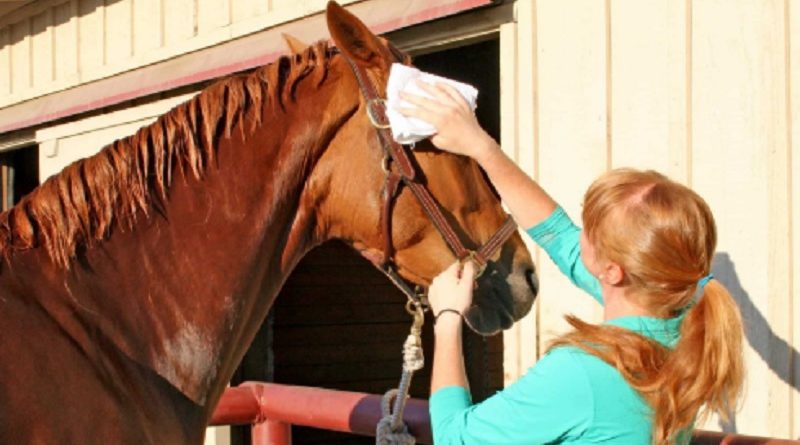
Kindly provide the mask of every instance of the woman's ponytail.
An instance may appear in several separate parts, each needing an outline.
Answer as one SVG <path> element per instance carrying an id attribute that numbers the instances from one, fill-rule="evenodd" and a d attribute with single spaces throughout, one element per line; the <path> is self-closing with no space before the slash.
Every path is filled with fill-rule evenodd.
<path id="1" fill-rule="evenodd" d="M 689 426 L 700 411 L 700 421 L 713 412 L 726 419 L 738 400 L 744 376 L 744 368 L 742 360 L 742 324 L 738 308 L 726 288 L 718 280 L 711 280 L 704 286 L 697 302 L 689 309 L 681 326 L 680 339 L 673 351 L 668 353 L 652 388 L 641 388 L 652 395 L 648 398 L 654 411 L 653 426 L 654 443 L 666 443 L 676 431 Z"/>

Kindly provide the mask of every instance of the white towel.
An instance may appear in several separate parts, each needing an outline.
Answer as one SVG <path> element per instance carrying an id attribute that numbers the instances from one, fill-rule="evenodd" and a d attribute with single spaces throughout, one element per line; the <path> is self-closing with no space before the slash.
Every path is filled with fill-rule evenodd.
<path id="1" fill-rule="evenodd" d="M 436 134 L 436 128 L 429 123 L 419 119 L 404 116 L 398 112 L 396 108 L 413 108 L 414 105 L 400 99 L 399 94 L 402 91 L 406 93 L 432 98 L 429 94 L 416 85 L 416 81 L 420 80 L 430 84 L 438 82 L 443 82 L 452 86 L 461 93 L 473 111 L 475 111 L 478 92 L 476 88 L 470 85 L 421 71 L 416 68 L 397 63 L 393 63 L 391 67 L 387 88 L 387 115 L 395 141 L 401 144 L 410 144 Z"/>

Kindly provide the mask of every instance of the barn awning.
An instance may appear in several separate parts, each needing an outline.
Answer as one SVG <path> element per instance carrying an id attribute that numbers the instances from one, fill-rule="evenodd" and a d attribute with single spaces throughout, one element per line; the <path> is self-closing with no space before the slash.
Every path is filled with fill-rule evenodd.
<path id="1" fill-rule="evenodd" d="M 148 95 L 181 87 L 269 63 L 287 51 L 280 33 L 287 33 L 309 42 L 329 37 L 323 12 L 300 20 L 284 24 L 214 46 L 62 91 L 54 93 L 0 109 L 0 134 L 53 121 L 99 108 L 113 105 Z M 492 0 L 371 0 L 354 4 L 347 7 L 367 24 L 374 32 L 381 34 L 489 4 Z"/>

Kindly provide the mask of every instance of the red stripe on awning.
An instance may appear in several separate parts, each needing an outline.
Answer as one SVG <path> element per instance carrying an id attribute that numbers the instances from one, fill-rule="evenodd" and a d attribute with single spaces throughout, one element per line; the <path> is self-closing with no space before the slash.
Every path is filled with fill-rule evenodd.
<path id="1" fill-rule="evenodd" d="M 320 13 L 297 21 L 277 26 L 243 37 L 144 67 L 9 106 L 0 110 L 0 133 L 38 125 L 103 107 L 114 105 L 159 92 L 165 91 L 267 64 L 287 52 L 280 34 L 287 33 L 309 42 L 328 37 L 324 14 Z M 358 16 L 376 33 L 383 33 L 454 14 L 466 10 L 490 4 L 492 0 L 372 0 L 348 6 L 349 10 Z"/>

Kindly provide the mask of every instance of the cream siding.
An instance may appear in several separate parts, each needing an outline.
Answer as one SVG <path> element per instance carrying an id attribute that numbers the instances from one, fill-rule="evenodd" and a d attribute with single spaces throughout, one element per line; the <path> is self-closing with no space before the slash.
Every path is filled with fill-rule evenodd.
<path id="1" fill-rule="evenodd" d="M 651 168 L 661 171 L 682 182 L 686 181 L 686 139 L 687 135 L 686 108 L 687 59 L 686 46 L 686 3 L 682 1 L 642 0 L 617 0 L 610 4 L 610 44 L 608 96 L 610 115 L 610 161 L 612 168 L 634 164 L 641 168 Z"/>
<path id="2" fill-rule="evenodd" d="M 77 83 L 78 75 L 78 26 L 77 1 L 68 1 L 54 7 L 54 24 L 53 24 L 55 36 L 54 42 L 55 68 L 55 81 L 62 83 Z"/>
<path id="3" fill-rule="evenodd" d="M 8 27 L 0 29 L 0 96 L 6 95 L 10 95 L 11 91 L 11 46 L 10 29 Z"/>
<path id="4" fill-rule="evenodd" d="M 269 3 L 263 0 L 230 0 L 231 5 L 232 17 L 232 22 L 242 22 L 251 18 L 261 16 L 267 14 Z"/>
<path id="5" fill-rule="evenodd" d="M 508 156 L 512 158 L 532 177 L 537 178 L 535 155 L 537 150 L 521 149 L 521 147 L 534 147 L 537 133 L 535 123 L 531 126 L 529 118 L 535 114 L 535 103 L 532 99 L 535 86 L 533 77 L 521 74 L 533 72 L 532 66 L 535 62 L 535 57 L 521 57 L 521 54 L 531 54 L 534 47 L 533 33 L 525 27 L 530 21 L 500 25 L 500 67 L 501 97 L 501 146 Z M 507 383 L 519 378 L 525 370 L 534 364 L 538 356 L 537 333 L 537 319 L 539 304 L 537 300 L 528 315 L 503 333 L 504 343 L 504 378 Z M 522 236 L 536 263 L 540 264 L 541 253 L 527 236 Z M 529 14 L 533 11 L 529 3 L 520 5 L 519 14 Z"/>
<path id="6" fill-rule="evenodd" d="M 230 427 L 212 427 L 207 429 L 206 434 L 204 445 L 228 445 L 231 443 L 230 438 Z"/>
<path id="7" fill-rule="evenodd" d="M 5 106 L 168 59 L 316 13 L 324 9 L 327 0 L 280 1 L 275 0 L 41 0 L 18 9 L 0 19 L 0 63 L 7 59 L 0 77 L 0 107 Z M 342 4 L 354 3 L 354 0 L 343 0 Z"/>
<path id="8" fill-rule="evenodd" d="M 164 17 L 164 10 L 160 0 L 135 0 L 133 3 L 133 47 L 134 56 L 139 57 L 161 47 L 164 43 L 164 31 L 163 27 Z"/>
<path id="9" fill-rule="evenodd" d="M 231 18 L 231 2 L 236 0 L 208 0 L 198 4 L 198 32 L 201 33 L 214 31 L 230 24 Z"/>
<path id="10" fill-rule="evenodd" d="M 800 1 L 794 0 L 625 0 L 583 1 L 521 0 L 517 2 L 516 34 L 503 39 L 504 57 L 517 57 L 516 62 L 503 61 L 503 66 L 518 67 L 517 82 L 503 81 L 504 101 L 515 104 L 503 108 L 504 125 L 517 134 L 508 152 L 579 221 L 582 195 L 591 180 L 610 167 L 654 168 L 693 187 L 708 201 L 717 219 L 719 242 L 713 270 L 739 301 L 746 324 L 746 360 L 748 376 L 742 407 L 730 425 L 713 418 L 703 427 L 782 437 L 800 437 L 800 269 L 798 265 L 800 218 L 800 163 L 797 148 L 799 117 Z M 535 343 L 541 355 L 548 339 L 564 330 L 563 315 L 570 312 L 598 322 L 601 314 L 554 269 L 548 260 L 537 253 L 541 284 L 537 337 L 526 337 L 513 329 L 506 339 L 506 376 L 511 380 L 525 371 L 524 363 Z M 524 79 L 532 79 L 536 86 L 534 94 L 523 91 Z M 517 120 L 506 124 L 510 110 L 517 110 Z M 520 104 L 533 100 L 533 114 Z M 533 54 L 522 49 L 532 43 L 537 48 Z"/>
<path id="11" fill-rule="evenodd" d="M 32 54 L 45 54 L 49 56 L 34 58 L 32 68 L 32 83 L 34 87 L 46 85 L 54 80 L 53 25 L 52 27 L 53 15 L 53 9 L 48 9 L 36 15 L 32 19 Z"/>
<path id="12" fill-rule="evenodd" d="M 105 34 L 106 29 L 104 20 L 105 8 L 103 4 L 103 0 L 77 0 L 78 4 L 78 64 L 82 82 L 86 80 L 86 74 L 96 70 L 105 64 L 105 49 L 107 38 Z M 42 54 L 35 57 L 45 57 L 48 55 Z"/>
<path id="13" fill-rule="evenodd" d="M 181 44 L 195 35 L 197 26 L 197 13 L 194 0 L 172 0 L 163 2 L 164 14 L 164 24 L 165 46 Z"/>
<path id="14" fill-rule="evenodd" d="M 747 343 L 746 357 L 748 370 L 745 411 L 736 418 L 736 428 L 757 434 L 792 435 L 789 418 L 775 413 L 790 413 L 792 392 L 787 383 L 789 362 L 785 342 L 788 338 L 791 314 L 786 309 L 790 303 L 788 259 L 790 252 L 787 242 L 789 216 L 787 196 L 786 89 L 783 26 L 783 1 L 740 2 L 718 1 L 714 2 L 696 2 L 692 15 L 693 27 L 691 185 L 708 201 L 717 219 L 719 240 L 715 272 L 723 282 L 734 290 L 746 323 Z"/>
<path id="15" fill-rule="evenodd" d="M 538 139 L 531 148 L 537 150 L 539 183 L 560 202 L 569 215 L 578 221 L 580 217 L 580 198 L 592 180 L 607 168 L 610 148 L 607 133 L 607 45 L 606 12 L 604 2 L 589 0 L 569 0 L 565 2 L 541 2 L 537 4 L 534 27 L 537 43 L 537 73 L 519 73 L 523 77 L 533 77 L 537 79 L 538 106 L 534 115 L 538 129 Z M 541 352 L 555 335 L 567 328 L 562 315 L 568 313 L 594 320 L 599 319 L 600 309 L 562 278 L 561 274 L 549 259 L 541 254 L 538 266 L 541 284 L 539 310 L 539 343 Z"/>
<path id="16" fill-rule="evenodd" d="M 104 23 L 106 27 L 106 41 L 104 63 L 110 65 L 122 64 L 133 56 L 133 8 L 134 0 L 120 0 L 113 2 L 106 2 L 104 10 Z"/>
<path id="17" fill-rule="evenodd" d="M 787 340 L 790 346 L 788 353 L 792 356 L 792 380 L 794 387 L 790 417 L 793 421 L 792 429 L 793 437 L 800 437 L 800 241 L 800 0 L 785 0 L 787 12 L 785 21 L 787 70 L 788 85 L 787 134 L 789 149 L 788 175 L 791 204 L 788 213 L 791 221 L 788 246 L 792 249 L 789 260 L 791 265 L 789 290 L 792 297 L 787 305 L 787 312 L 792 314 L 792 333 Z"/>
<path id="18" fill-rule="evenodd" d="M 31 47 L 30 18 L 26 18 L 10 26 L 11 48 L 11 87 L 12 91 L 26 92 L 30 90 L 32 85 L 32 79 L 31 70 L 32 60 Z"/>

